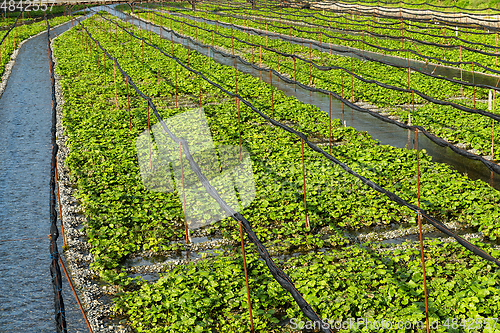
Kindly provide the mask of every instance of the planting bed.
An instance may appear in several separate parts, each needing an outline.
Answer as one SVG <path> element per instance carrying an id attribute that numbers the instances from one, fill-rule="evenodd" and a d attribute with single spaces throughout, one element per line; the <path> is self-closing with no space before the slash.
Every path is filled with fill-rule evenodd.
<path id="1" fill-rule="evenodd" d="M 498 102 L 492 103 L 487 101 L 492 88 L 498 85 L 499 77 L 471 78 L 471 73 L 462 74 L 458 71 L 459 76 L 468 76 L 470 81 L 481 82 L 489 88 L 465 86 L 455 79 L 451 82 L 445 80 L 441 77 L 429 76 L 428 73 L 411 71 L 406 68 L 397 68 L 374 61 L 364 61 L 347 56 L 342 56 L 316 50 L 308 47 L 311 43 L 295 39 L 293 43 L 279 40 L 288 37 L 253 29 L 272 28 L 264 23 L 257 24 L 248 20 L 226 18 L 217 14 L 195 13 L 195 15 L 210 19 L 207 23 L 193 22 L 193 16 L 184 19 L 166 14 L 159 15 L 148 13 L 138 15 L 166 23 L 171 18 L 176 27 L 189 34 L 193 30 L 192 35 L 208 44 L 216 44 L 224 47 L 229 51 L 233 48 L 248 61 L 267 66 L 289 76 L 304 84 L 333 92 L 351 101 L 365 101 L 376 107 L 371 109 L 396 117 L 400 122 L 420 125 L 433 134 L 490 160 L 499 158 L 495 149 L 498 140 L 492 132 L 492 119 L 487 116 L 470 113 L 475 110 L 493 112 Z M 221 27 L 215 20 L 225 20 L 235 25 L 236 29 L 230 29 L 229 25 Z M 292 29 L 285 29 L 282 33 L 295 33 Z M 239 26 L 252 28 L 243 28 L 244 32 L 236 30 Z M 179 23 L 183 20 L 191 25 Z M 355 49 L 354 53 L 362 54 Z M 216 36 L 215 31 L 221 34 Z M 312 66 L 311 61 L 317 66 Z M 414 94 L 408 93 L 415 90 Z"/>
<path id="2" fill-rule="evenodd" d="M 257 36 L 218 25 L 216 38 L 212 24 L 174 16 L 135 12 L 137 15 L 165 28 L 153 27 L 145 21 L 129 23 L 107 13 L 98 13 L 58 38 L 53 46 L 64 104 L 61 123 L 67 149 L 64 164 L 84 218 L 69 226 L 89 242 L 90 279 L 100 279 L 113 303 L 113 320 L 140 332 L 248 332 L 251 318 L 256 332 L 293 332 L 294 322 L 319 317 L 342 321 L 351 318 L 398 321 L 425 321 L 426 311 L 420 248 L 416 238 L 419 207 L 437 220 L 432 220 L 444 233 L 425 223 L 424 251 L 429 320 L 461 323 L 470 318 L 482 318 L 478 332 L 500 332 L 493 324 L 500 314 L 500 278 L 498 268 L 500 253 L 496 240 L 500 235 L 500 194 L 483 181 L 474 181 L 443 164 L 433 162 L 427 152 L 381 145 L 366 133 L 347 126 L 310 104 L 305 104 L 257 78 L 229 66 L 232 60 L 219 51 L 237 54 L 262 67 L 264 76 L 269 68 L 307 85 L 324 88 L 339 94 L 346 79 L 345 99 L 364 100 L 382 109 L 408 103 L 408 93 L 385 89 L 340 75 L 340 69 L 324 71 L 303 60 L 294 60 L 272 51 L 273 47 L 321 65 L 340 66 L 364 78 L 378 79 L 381 72 L 388 73 L 383 82 L 405 88 L 405 70 L 373 62 L 356 63 L 358 72 L 351 68 L 352 59 L 264 35 Z M 185 244 L 185 221 L 180 182 L 172 192 L 151 191 L 143 181 L 137 157 L 137 138 L 159 123 L 159 117 L 167 120 L 201 106 L 214 144 L 221 157 L 225 146 L 243 147 L 249 154 L 255 182 L 255 198 L 234 218 L 244 222 L 245 238 L 238 223 L 228 217 L 190 232 L 191 243 Z M 492 119 L 460 110 L 454 118 L 439 119 L 440 115 L 456 108 L 427 104 L 416 107 L 413 121 L 444 137 L 442 128 L 423 121 L 426 116 L 463 129 L 464 123 L 487 119 L 473 135 L 484 136 Z M 457 88 L 451 83 L 414 72 L 414 89 L 444 101 L 457 96 Z M 477 99 L 475 108 L 485 111 L 486 89 L 465 87 L 461 106 L 471 108 L 473 93 Z M 210 58 L 184 45 L 183 35 L 213 46 Z M 461 236 L 461 242 L 482 255 L 483 259 L 456 242 L 439 221 Z M 224 21 L 224 17 L 198 11 L 189 15 Z M 248 20 L 233 19 L 230 23 L 264 29 Z M 441 332 L 462 330 L 449 322 L 435 331 Z M 454 140 L 472 144 L 465 128 Z M 160 146 L 156 133 L 149 143 L 150 153 Z M 253 316 L 247 311 L 246 271 Z M 281 281 L 274 264 L 290 277 Z M 246 250 L 246 264 L 242 258 L 240 239 Z M 409 115 L 396 109 L 403 122 Z M 263 245 L 271 257 L 262 254 Z M 181 159 L 189 157 L 184 148 Z M 197 26 L 184 25 L 180 19 Z"/>

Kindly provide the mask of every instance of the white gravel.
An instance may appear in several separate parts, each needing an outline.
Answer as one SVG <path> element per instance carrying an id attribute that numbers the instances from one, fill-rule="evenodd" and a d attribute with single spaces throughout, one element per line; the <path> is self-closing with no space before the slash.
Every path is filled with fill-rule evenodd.
<path id="1" fill-rule="evenodd" d="M 59 81 L 61 77 L 57 73 L 55 79 L 56 87 L 57 113 L 57 143 L 59 147 L 57 162 L 64 231 L 68 248 L 64 252 L 64 256 L 70 276 L 80 298 L 93 332 L 132 332 L 132 328 L 121 325 L 110 325 L 108 319 L 112 313 L 111 305 L 107 299 L 118 291 L 118 287 L 110 286 L 101 286 L 96 278 L 98 274 L 89 268 L 89 264 L 95 259 L 89 252 L 91 246 L 81 229 L 86 223 L 86 219 L 74 196 L 77 191 L 70 182 L 68 171 L 65 167 L 65 160 L 70 150 L 64 145 L 67 139 L 61 121 L 62 116 L 63 96 Z M 50 46 L 53 50 L 53 44 L 56 36 L 52 41 Z M 53 57 L 53 61 L 57 64 L 57 60 Z"/>

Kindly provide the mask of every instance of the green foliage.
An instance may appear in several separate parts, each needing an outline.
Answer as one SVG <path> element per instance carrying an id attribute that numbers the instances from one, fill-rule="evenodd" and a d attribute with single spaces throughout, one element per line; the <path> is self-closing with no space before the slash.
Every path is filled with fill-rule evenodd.
<path id="1" fill-rule="evenodd" d="M 341 321 L 353 318 L 368 318 L 372 320 L 397 322 L 418 321 L 425 322 L 424 292 L 419 250 L 410 246 L 406 250 L 381 248 L 374 250 L 353 247 L 322 254 L 311 254 L 292 258 L 280 263 L 297 288 L 321 318 Z M 248 332 L 248 321 L 247 302 L 241 256 L 227 256 L 177 268 L 165 275 L 155 284 L 142 284 L 139 290 L 121 295 L 114 308 L 117 312 L 129 315 L 132 325 L 140 332 L 191 332 L 206 331 L 211 328 L 218 332 Z M 456 244 L 429 242 L 426 249 L 426 270 L 430 321 L 444 322 L 449 318 L 461 322 L 471 318 L 497 318 L 500 313 L 500 276 L 498 271 L 488 263 L 474 256 Z M 263 262 L 252 255 L 247 256 L 254 324 L 258 332 L 287 332 L 294 327 L 289 324 L 287 329 L 276 325 L 280 321 L 293 318 L 298 322 L 307 320 L 290 295 L 271 277 Z M 454 332 L 442 324 L 437 332 Z"/>
<path id="2" fill-rule="evenodd" d="M 375 84 L 365 83 L 353 77 L 345 71 L 335 70 L 321 71 L 302 61 L 296 61 L 257 47 L 253 49 L 246 44 L 230 38 L 213 37 L 211 33 L 173 23 L 173 27 L 178 31 L 193 35 L 207 44 L 215 44 L 225 48 L 228 52 L 233 48 L 247 60 L 257 64 L 261 62 L 266 66 L 308 85 L 333 91 L 352 101 L 364 101 L 383 109 L 388 114 L 397 116 L 404 123 L 411 119 L 413 123 L 423 126 L 432 133 L 454 143 L 464 144 L 467 149 L 476 149 L 478 154 L 491 156 L 491 134 L 492 120 L 486 117 L 465 112 L 452 107 L 431 104 L 417 95 L 411 96 L 406 93 L 388 89 Z M 387 66 L 376 62 L 364 62 L 354 58 L 320 52 L 304 46 L 292 45 L 288 42 L 250 34 L 218 26 L 217 31 L 222 34 L 291 54 L 295 54 L 325 66 L 337 66 L 345 68 L 367 80 L 374 80 L 396 87 L 406 89 L 411 79 L 411 88 L 419 91 L 433 98 L 452 102 L 466 107 L 489 111 L 487 103 L 476 101 L 488 98 L 488 90 L 483 88 L 472 88 L 433 78 L 417 72 L 408 73 L 406 69 Z M 370 48 L 356 42 L 350 43 L 349 39 L 359 39 L 359 35 L 351 35 L 328 29 L 330 34 L 348 39 L 344 41 L 329 39 L 318 34 L 308 34 L 291 29 L 278 29 L 260 21 L 229 17 L 198 11 L 190 15 L 304 38 L 353 47 L 358 51 L 362 49 L 380 52 L 374 48 Z M 443 49 L 419 44 L 417 51 L 422 54 L 454 61 L 475 61 L 500 70 L 496 57 L 463 50 L 447 49 L 443 55 Z M 493 33 L 486 35 L 464 33 L 460 38 L 476 43 L 498 45 L 498 36 Z M 382 38 L 363 37 L 367 42 L 395 49 L 403 48 L 414 44 Z M 337 27 L 360 29 L 359 25 L 352 25 L 341 18 L 333 18 L 332 28 Z M 286 16 L 289 11 L 281 10 L 280 15 L 265 13 L 275 20 L 295 20 L 294 16 Z M 442 39 L 415 34 L 410 30 L 405 33 L 415 38 L 423 38 L 427 41 L 442 43 Z M 170 24 L 169 21 L 143 12 L 140 17 Z M 187 23 L 194 24 L 205 29 L 214 29 L 214 25 L 183 19 Z M 370 28 L 370 32 L 399 36 L 400 31 L 385 29 L 378 32 Z M 411 53 L 389 52 L 388 54 L 419 59 Z M 272 25 L 286 27 L 290 25 L 288 21 L 281 24 L 277 21 L 271 21 Z M 493 137 L 494 146 L 500 145 L 500 137 Z M 320 31 L 320 28 L 309 29 L 300 25 L 300 30 Z M 469 75 L 472 68 L 467 64 L 461 67 L 469 71 Z M 248 10 L 242 12 L 253 15 L 262 15 Z M 311 18 L 304 17 L 309 23 L 317 23 Z M 494 150 L 494 159 L 499 159 L 500 155 Z M 471 32 L 484 31 L 472 29 L 464 29 Z M 164 15 L 178 20 L 180 17 Z M 496 110 L 500 104 L 497 97 Z M 457 40 L 447 40 L 457 44 Z M 416 104 L 414 112 L 412 104 Z M 435 30 L 429 31 L 435 35 Z"/>
<path id="3" fill-rule="evenodd" d="M 417 250 L 411 248 L 394 254 L 383 248 L 374 250 L 354 246 L 342 235 L 345 230 L 412 221 L 414 216 L 363 184 L 306 147 L 304 151 L 308 214 L 311 230 L 305 229 L 301 145 L 298 139 L 268 123 L 241 103 L 239 107 L 223 93 L 173 62 L 140 42 L 125 35 L 111 23 L 94 18 L 84 21 L 90 32 L 112 54 L 145 94 L 151 97 L 164 119 L 189 110 L 175 107 L 175 90 L 182 102 L 197 105 L 200 94 L 215 145 L 238 145 L 240 128 L 242 145 L 250 152 L 257 194 L 254 202 L 242 212 L 250 221 L 259 238 L 273 251 L 286 257 L 279 264 L 291 277 L 305 297 L 322 316 L 380 316 L 387 308 L 392 318 L 423 318 Z M 124 314 L 138 332 L 205 332 L 211 329 L 221 332 L 247 332 L 246 293 L 239 254 L 232 252 L 233 245 L 205 261 L 178 267 L 155 283 L 138 282 L 128 277 L 123 265 L 124 259 L 145 250 L 161 253 L 182 249 L 178 242 L 183 238 L 183 211 L 177 193 L 149 192 L 142 183 L 136 158 L 135 139 L 149 126 L 145 102 L 129 87 L 131 109 L 129 117 L 126 85 L 117 73 L 115 97 L 114 66 L 78 26 L 56 40 L 54 53 L 58 60 L 57 72 L 62 76 L 61 83 L 64 95 L 63 120 L 70 150 L 66 162 L 78 190 L 78 198 L 88 221 L 85 229 L 94 259 L 92 267 L 105 281 L 128 290 L 116 297 L 116 312 Z M 328 146 L 330 129 L 327 115 L 314 106 L 305 104 L 274 89 L 271 106 L 271 87 L 257 78 L 238 72 L 238 93 L 265 113 L 304 133 L 357 172 L 416 204 L 415 151 L 380 145 L 366 134 L 344 126 L 337 120 L 331 121 L 332 147 Z M 440 299 L 433 293 L 432 318 L 444 318 L 456 310 L 464 318 L 465 303 L 472 304 L 479 317 L 494 317 L 498 312 L 498 277 L 491 267 L 457 246 L 430 244 L 429 283 L 437 289 L 447 289 L 450 298 Z M 476 225 L 492 239 L 500 230 L 491 224 L 497 213 L 500 194 L 483 182 L 470 180 L 442 164 L 433 163 L 425 152 L 420 152 L 422 206 L 443 221 L 461 220 L 465 225 Z M 255 256 L 252 245 L 247 248 L 252 301 L 257 332 L 283 332 L 276 322 L 285 318 L 303 318 L 293 300 L 271 277 L 263 262 Z M 234 70 L 211 61 L 209 70 L 208 57 L 120 22 L 151 43 L 176 56 L 226 89 L 234 92 Z M 223 219 L 206 230 L 231 242 L 239 239 L 239 233 L 232 219 Z M 471 299 L 466 303 L 461 299 L 470 292 Z M 150 124 L 157 122 L 150 114 Z M 315 253 L 320 248 L 329 251 Z M 241 123 L 238 127 L 238 109 Z"/>
<path id="4" fill-rule="evenodd" d="M 2 75 L 5 69 L 5 65 L 10 61 L 10 57 L 14 51 L 18 48 L 20 43 L 28 38 L 46 30 L 46 24 L 44 20 L 43 21 L 35 23 L 25 25 L 17 26 L 13 29 L 5 39 L 0 47 L 1 51 L 0 64 L 0 75 Z M 70 20 L 71 18 L 68 16 L 62 16 L 47 20 L 52 27 L 61 24 Z M 7 32 L 7 30 L 0 32 L 0 41 Z M 12 25 L 16 19 L 12 18 L 8 20 L 8 25 Z"/>

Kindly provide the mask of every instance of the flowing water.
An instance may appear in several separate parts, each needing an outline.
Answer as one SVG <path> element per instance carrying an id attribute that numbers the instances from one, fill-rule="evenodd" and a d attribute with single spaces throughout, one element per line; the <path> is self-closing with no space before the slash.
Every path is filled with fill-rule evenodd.
<path id="1" fill-rule="evenodd" d="M 50 138 L 51 110 L 50 80 L 48 66 L 46 33 L 28 41 L 21 49 L 6 89 L 0 101 L 0 256 L 2 260 L 0 266 L 0 332 L 54 332 L 54 296 L 49 269 L 50 259 L 48 235 L 50 226 L 49 213 L 49 181 L 51 142 Z M 345 108 L 344 116 L 348 125 L 367 132 L 382 143 L 400 147 L 408 147 L 410 143 L 408 131 L 378 120 L 368 115 Z M 435 161 L 449 164 L 459 171 L 467 173 L 471 179 L 490 180 L 490 171 L 481 163 L 470 160 L 438 146 L 421 135 L 419 148 L 426 149 Z M 69 331 L 87 331 L 65 278 L 63 289 Z M 297 87 L 296 92 L 298 100 L 318 106 L 322 111 L 328 111 L 328 96 Z M 295 86 L 273 76 L 273 86 L 291 96 L 295 95 Z M 199 47 L 188 41 L 175 38 L 174 41 L 207 55 L 209 50 L 205 47 Z M 237 68 L 256 77 L 261 77 L 261 72 L 250 66 L 237 62 Z M 342 118 L 341 102 L 332 101 L 332 117 Z M 139 25 L 139 21 L 105 7 L 100 7 L 134 24 Z M 232 66 L 233 60 L 214 53 L 212 58 L 222 64 Z M 69 28 L 70 23 L 56 29 L 51 36 L 58 35 Z M 495 187 L 500 188 L 500 179 L 496 174 L 492 182 Z M 270 74 L 263 72 L 262 79 L 268 83 Z"/>
<path id="2" fill-rule="evenodd" d="M 352 52 L 353 59 L 363 59 L 363 57 L 377 61 L 382 61 L 400 67 L 407 67 L 408 65 L 423 73 L 432 74 L 448 78 L 461 79 L 465 82 L 488 85 L 496 88 L 500 83 L 500 77 L 488 74 L 457 69 L 458 68 L 432 63 L 427 63 L 422 61 L 411 59 L 406 59 L 402 57 L 384 54 L 336 44 L 326 42 L 321 45 L 315 45 L 310 43 L 318 43 L 318 41 L 296 37 L 260 30 L 260 34 L 265 33 L 272 39 L 286 39 L 294 44 L 315 49 L 327 53 L 350 57 Z M 160 12 L 178 16 L 192 20 L 192 21 L 215 25 L 213 21 L 198 17 L 165 11 L 157 10 Z M 259 33 L 252 32 L 241 28 L 233 24 L 233 29 L 243 32 L 255 35 L 259 35 Z M 223 22 L 217 22 L 217 25 L 226 28 L 231 28 L 231 25 Z"/>
<path id="3" fill-rule="evenodd" d="M 20 50 L 4 93 L 0 100 L 0 259 L 0 332 L 55 332 L 54 311 L 54 294 L 49 267 L 51 260 L 48 235 L 50 231 L 49 204 L 49 185 L 51 154 L 51 127 L 52 105 L 47 43 L 47 34 L 43 33 L 25 43 Z M 67 282 L 63 276 L 63 295 L 66 308 L 66 318 L 70 332 L 83 332 L 87 330 Z M 51 31 L 51 37 L 55 37 L 72 26 L 68 23 Z"/>
<path id="4" fill-rule="evenodd" d="M 413 148 L 413 142 L 410 131 L 380 120 L 368 114 L 356 111 L 346 106 L 342 111 L 342 102 L 332 99 L 332 118 L 342 119 L 343 116 L 347 126 L 352 126 L 358 130 L 367 132 L 382 144 L 403 148 Z M 469 159 L 455 153 L 449 147 L 442 147 L 434 143 L 422 134 L 419 137 L 419 149 L 425 149 L 435 162 L 447 164 L 461 173 L 467 174 L 470 179 L 480 179 L 490 184 L 497 189 L 500 189 L 500 175 L 494 174 L 481 162 Z M 296 96 L 298 100 L 308 104 L 313 104 L 325 112 L 329 112 L 329 100 L 328 95 L 310 91 L 286 82 L 273 74 L 272 82 L 274 87 L 282 91 L 289 96 Z M 269 73 L 237 61 L 236 65 L 238 70 L 259 78 L 268 83 L 271 81 Z M 184 38 L 173 36 L 173 42 L 182 44 L 186 47 L 208 56 L 208 47 L 201 47 Z M 137 19 L 108 7 L 102 7 L 106 11 L 130 23 L 145 28 L 145 23 Z M 218 53 L 211 52 L 211 58 L 218 63 L 233 67 L 233 58 L 223 56 Z M 151 26 L 153 32 L 160 34 L 159 28 Z"/>

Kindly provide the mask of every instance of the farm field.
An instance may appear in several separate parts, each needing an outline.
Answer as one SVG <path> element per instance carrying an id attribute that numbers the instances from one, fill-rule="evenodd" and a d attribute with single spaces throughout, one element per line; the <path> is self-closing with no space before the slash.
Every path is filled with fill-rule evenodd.
<path id="1" fill-rule="evenodd" d="M 220 14 L 205 14 L 200 10 L 186 19 L 172 18 L 177 21 L 182 20 L 185 24 L 177 22 L 181 29 L 191 29 L 195 26 L 206 30 L 199 34 L 207 43 L 211 43 L 210 30 L 216 30 L 219 34 L 214 41 L 230 50 L 233 44 L 238 53 L 248 61 L 259 63 L 284 73 L 302 83 L 338 94 L 351 101 L 363 101 L 375 106 L 377 111 L 385 113 L 405 123 L 420 125 L 431 133 L 488 158 L 496 155 L 491 142 L 496 140 L 491 132 L 491 121 L 482 115 L 474 116 L 474 110 L 489 111 L 493 108 L 492 103 L 487 101 L 490 90 L 498 85 L 498 78 L 483 76 L 484 88 L 466 87 L 458 80 L 448 77 L 433 75 L 415 67 L 417 72 L 408 69 L 406 65 L 391 66 L 386 63 L 352 58 L 353 53 L 362 55 L 361 47 L 357 46 L 349 52 L 351 56 L 331 55 L 332 51 L 323 52 L 302 46 L 311 45 L 311 41 L 300 43 L 299 47 L 287 41 L 278 42 L 281 38 L 275 32 L 265 36 L 261 31 L 256 37 L 256 29 L 273 30 L 267 23 L 254 24 L 255 19 L 249 22 L 233 17 L 226 18 L 227 12 Z M 247 27 L 254 27 L 243 31 L 231 31 L 230 27 L 214 27 L 216 21 Z M 193 15 L 210 19 L 207 23 L 192 22 Z M 291 25 L 274 30 L 281 33 L 294 32 Z M 169 16 L 154 14 L 154 20 L 165 20 Z M 323 39 L 323 45 L 331 45 L 332 39 Z M 302 39 L 305 33 L 299 32 L 297 36 Z M 472 57 L 466 61 L 464 55 L 463 62 L 474 61 Z M 456 75 L 463 76 L 463 71 L 457 71 Z M 152 17 L 150 12 L 141 17 Z M 492 39 L 487 44 L 494 44 Z M 466 107 L 470 112 L 464 113 Z M 232 41 L 231 36 L 238 39 Z M 319 30 L 312 35 L 318 35 Z M 422 51 L 422 45 L 417 48 Z M 380 72 L 386 73 L 381 77 Z"/>
<path id="2" fill-rule="evenodd" d="M 22 13 L 14 16 L 12 12 L 0 20 L 0 34 L 2 42 L 0 45 L 0 75 L 4 73 L 6 64 L 10 61 L 13 51 L 19 48 L 20 43 L 28 38 L 46 30 L 46 24 L 42 11 L 33 11 L 31 12 Z M 59 16 L 63 11 L 63 7 L 54 7 L 52 11 L 48 14 L 48 21 L 51 26 L 57 26 L 70 20 L 72 16 Z M 81 16 L 81 13 L 77 13 L 76 16 Z"/>
<path id="3" fill-rule="evenodd" d="M 55 173 L 63 245 L 59 246 L 94 332 L 365 332 L 380 331 L 413 332 L 500 332 L 500 165 L 500 139 L 498 134 L 500 77 L 498 29 L 485 18 L 484 25 L 447 19 L 445 14 L 462 12 L 446 3 L 438 8 L 422 4 L 405 7 L 435 10 L 443 15 L 439 22 L 391 16 L 394 4 L 384 4 L 388 11 L 354 13 L 341 10 L 339 3 L 321 2 L 308 8 L 283 6 L 278 1 L 258 1 L 253 5 L 244 1 L 216 1 L 113 4 L 88 8 L 92 14 L 52 40 L 50 58 L 55 61 L 53 81 L 54 139 L 58 146 Z M 72 18 L 66 15 L 12 28 L 16 18 L 5 18 L 5 37 L 0 47 L 2 70 L 23 39 Z M 499 15 L 500 11 L 485 3 L 474 14 L 488 16 Z"/>

